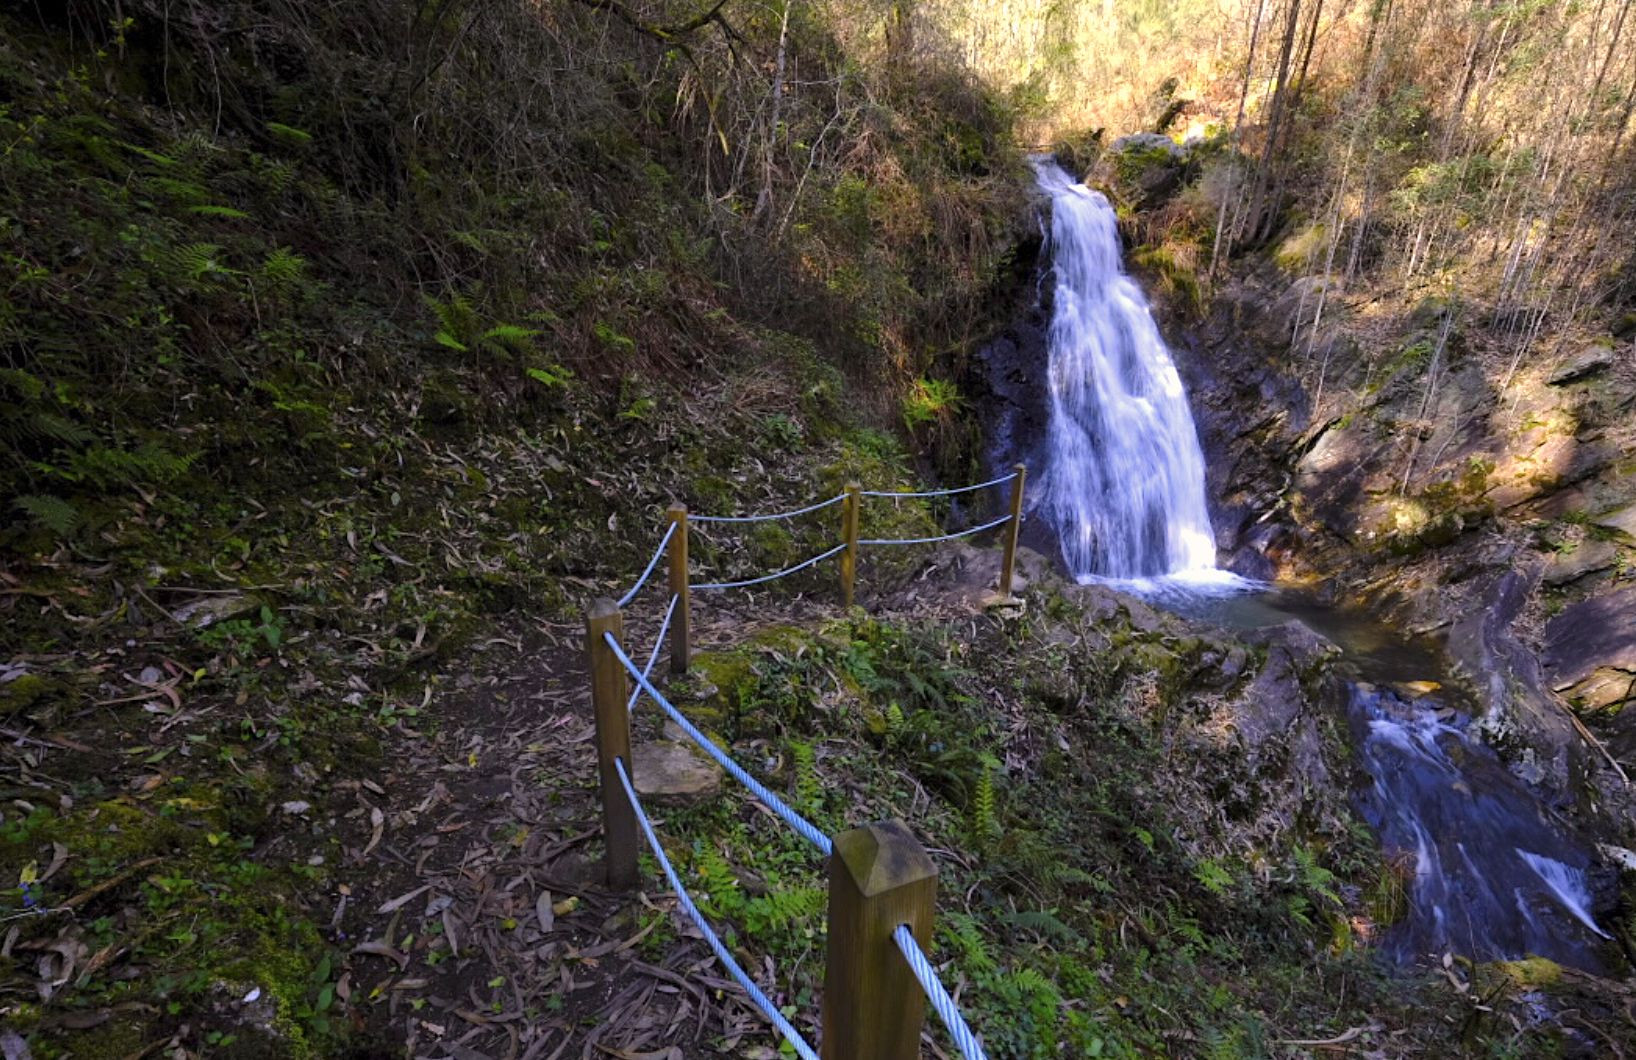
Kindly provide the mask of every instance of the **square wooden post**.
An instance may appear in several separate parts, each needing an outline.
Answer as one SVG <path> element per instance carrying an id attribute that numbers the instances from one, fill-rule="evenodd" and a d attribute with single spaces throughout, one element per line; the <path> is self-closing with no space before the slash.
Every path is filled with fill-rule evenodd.
<path id="1" fill-rule="evenodd" d="M 1015 477 L 1012 482 L 1010 509 L 1011 517 L 1004 530 L 1004 550 L 998 589 L 1000 596 L 1008 598 L 1012 595 L 1013 578 L 1023 504 L 1026 470 L 1025 464 L 1019 463 L 1014 466 Z"/>
<path id="2" fill-rule="evenodd" d="M 848 482 L 845 487 L 845 497 L 842 508 L 842 536 L 845 549 L 841 554 L 841 575 L 843 607 L 850 608 L 854 605 L 855 580 L 859 547 L 859 532 L 861 501 L 861 485 L 856 482 Z"/>
<path id="3" fill-rule="evenodd" d="M 675 529 L 669 543 L 669 581 L 671 592 L 676 598 L 676 607 L 671 626 L 670 665 L 673 673 L 682 674 L 688 671 L 690 663 L 690 593 L 688 569 L 689 524 L 687 507 L 677 502 L 668 508 L 668 516 Z"/>
<path id="4" fill-rule="evenodd" d="M 611 633 L 617 642 L 623 635 L 622 613 L 612 600 L 598 599 L 587 613 L 587 645 L 595 722 L 595 732 L 606 851 L 605 863 L 608 886 L 617 891 L 630 890 L 637 882 L 638 827 L 635 812 L 613 763 L 623 759 L 628 774 L 631 767 L 628 702 L 628 678 L 625 668 L 607 643 L 604 635 Z"/>
<path id="5" fill-rule="evenodd" d="M 824 1060 L 917 1060 L 926 996 L 891 936 L 898 926 L 907 924 L 923 950 L 930 948 L 937 881 L 937 866 L 908 828 L 900 821 L 885 821 L 836 835 L 830 863 L 827 960 L 823 1000 L 821 1054 Z"/>

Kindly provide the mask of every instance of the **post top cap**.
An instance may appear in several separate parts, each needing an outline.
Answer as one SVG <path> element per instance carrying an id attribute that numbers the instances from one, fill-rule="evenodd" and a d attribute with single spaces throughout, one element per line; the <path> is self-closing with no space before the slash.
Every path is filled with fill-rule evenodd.
<path id="1" fill-rule="evenodd" d="M 861 895 L 871 897 L 912 883 L 937 879 L 938 869 L 928 853 L 905 824 L 897 820 L 888 820 L 845 831 L 834 838 L 834 856 L 840 860 L 854 880 Z"/>

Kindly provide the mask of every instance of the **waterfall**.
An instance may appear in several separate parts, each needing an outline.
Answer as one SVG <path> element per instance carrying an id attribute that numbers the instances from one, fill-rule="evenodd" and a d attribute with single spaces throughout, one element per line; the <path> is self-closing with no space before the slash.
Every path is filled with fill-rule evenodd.
<path id="1" fill-rule="evenodd" d="M 1123 272 L 1115 212 L 1104 196 L 1076 182 L 1051 159 L 1036 159 L 1039 186 L 1053 198 L 1048 249 L 1056 276 L 1054 309 L 1048 335 L 1050 412 L 1044 475 L 1031 506 L 1042 511 L 1058 535 L 1065 563 L 1076 579 L 1134 580 L 1176 575 L 1192 580 L 1231 579 L 1216 571 L 1214 537 L 1206 508 L 1203 455 L 1181 381 L 1139 286 Z"/>

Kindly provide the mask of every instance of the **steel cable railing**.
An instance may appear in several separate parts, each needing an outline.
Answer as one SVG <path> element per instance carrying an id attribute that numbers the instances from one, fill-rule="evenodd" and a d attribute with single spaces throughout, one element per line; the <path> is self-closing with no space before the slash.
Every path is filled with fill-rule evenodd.
<path id="1" fill-rule="evenodd" d="M 1002 525 L 1010 521 L 1013 516 L 1008 515 L 984 524 L 947 534 L 931 537 L 908 539 L 862 539 L 857 543 L 861 546 L 915 545 L 937 543 L 970 536 Z"/>
<path id="2" fill-rule="evenodd" d="M 648 676 L 638 669 L 612 633 L 604 633 L 604 639 L 622 665 L 638 684 L 687 735 L 725 770 L 742 784 L 791 828 L 810 842 L 826 857 L 833 851 L 831 838 L 808 821 L 764 785 L 749 774 L 698 729 L 652 684 Z"/>
<path id="3" fill-rule="evenodd" d="M 1009 482 L 1017 477 L 1018 472 L 1014 471 L 1004 476 L 979 484 L 932 491 L 859 491 L 863 497 L 901 499 L 944 497 L 983 490 Z"/>
<path id="4" fill-rule="evenodd" d="M 673 593 L 648 660 L 642 671 L 642 675 L 645 679 L 650 676 L 662 650 L 680 598 L 679 594 Z M 641 684 L 637 684 L 627 702 L 627 712 L 633 710 L 643 691 Z"/>
<path id="5" fill-rule="evenodd" d="M 892 938 L 905 958 L 935 1011 L 966 1060 L 986 1060 L 986 1055 L 978 1039 L 964 1019 L 957 1003 L 943 986 L 936 972 L 907 925 L 900 925 L 894 930 Z"/>
<path id="6" fill-rule="evenodd" d="M 637 820 L 657 861 L 683 909 L 700 932 L 708 946 L 732 976 L 745 990 L 751 1001 L 768 1019 L 804 1060 L 818 1060 L 817 1054 L 733 957 L 694 903 L 664 851 L 636 793 L 623 759 L 615 759 L 614 766 Z"/>
<path id="7" fill-rule="evenodd" d="M 640 591 L 644 586 L 656 567 L 660 559 L 664 555 L 677 528 L 678 523 L 672 522 L 666 531 L 653 555 L 635 585 L 622 597 L 617 602 L 617 606 L 624 608 Z"/>
<path id="8" fill-rule="evenodd" d="M 754 523 L 793 518 L 828 508 L 845 500 L 847 495 L 843 493 L 832 498 L 792 511 L 759 515 L 725 516 L 689 515 L 690 521 L 704 523 Z"/>
<path id="9" fill-rule="evenodd" d="M 786 512 L 741 516 L 690 516 L 680 504 L 670 508 L 671 523 L 635 585 L 616 603 L 601 601 L 587 614 L 592 646 L 593 704 L 596 710 L 599 754 L 608 753 L 602 768 L 613 767 L 633 815 L 684 910 L 731 975 L 803 1060 L 819 1060 L 816 1053 L 732 956 L 685 890 L 640 802 L 629 772 L 629 715 L 644 694 L 704 752 L 777 817 L 827 858 L 835 853 L 835 841 L 749 773 L 699 729 L 653 685 L 651 677 L 669 636 L 674 670 L 686 672 L 689 652 L 689 595 L 692 589 L 709 591 L 751 587 L 782 579 L 846 552 L 841 568 L 843 599 L 850 607 L 858 548 L 865 546 L 920 545 L 956 540 L 1013 523 L 1005 539 L 999 584 L 1001 594 L 1009 594 L 1023 497 L 1025 469 L 1019 464 L 1011 474 L 971 486 L 929 491 L 864 491 L 854 484 L 834 498 Z M 843 542 L 792 566 L 754 578 L 689 585 L 687 555 L 689 522 L 742 524 L 791 519 L 844 503 Z M 989 489 L 1012 481 L 1010 514 L 952 533 L 909 539 L 859 539 L 858 526 L 862 498 L 905 499 L 943 497 Z M 891 934 L 909 969 L 966 1060 L 987 1060 L 984 1050 L 918 944 L 908 923 Z M 668 550 L 671 554 L 671 596 L 645 665 L 639 668 L 621 644 L 621 610 L 642 591 Z M 610 876 L 626 885 L 636 879 L 636 841 L 629 817 L 618 826 L 605 788 L 604 811 L 609 844 Z M 826 1036 L 834 1029 L 843 1051 L 851 1052 L 874 1040 L 875 1029 L 841 1017 L 832 1029 L 827 1001 L 824 1022 Z M 839 965 L 832 947 L 830 974 L 841 974 L 846 982 L 859 982 L 847 961 L 862 959 L 856 952 Z M 618 685 L 620 667 L 635 681 L 628 697 Z M 899 908 L 894 915 L 927 926 L 920 913 Z M 918 1020 L 900 1044 L 908 1050 L 919 1035 Z M 856 893 L 862 879 L 852 879 L 846 891 L 831 891 L 832 904 L 839 894 Z M 913 850 L 923 851 L 904 828 L 898 828 Z"/>
<path id="10" fill-rule="evenodd" d="M 712 591 L 746 587 L 778 580 L 804 570 L 845 550 L 848 546 L 843 543 L 798 564 L 764 576 L 737 581 L 697 584 L 690 588 L 699 591 Z"/>

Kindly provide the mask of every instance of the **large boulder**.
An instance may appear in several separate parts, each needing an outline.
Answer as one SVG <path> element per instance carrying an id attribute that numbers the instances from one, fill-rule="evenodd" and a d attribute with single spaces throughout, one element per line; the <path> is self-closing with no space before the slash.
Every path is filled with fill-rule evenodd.
<path id="1" fill-rule="evenodd" d="M 1107 157 L 1112 169 L 1109 177 L 1121 196 L 1138 207 L 1154 205 L 1168 197 L 1181 187 L 1186 173 L 1187 150 L 1163 134 L 1141 133 L 1122 137 L 1114 141 Z"/>

